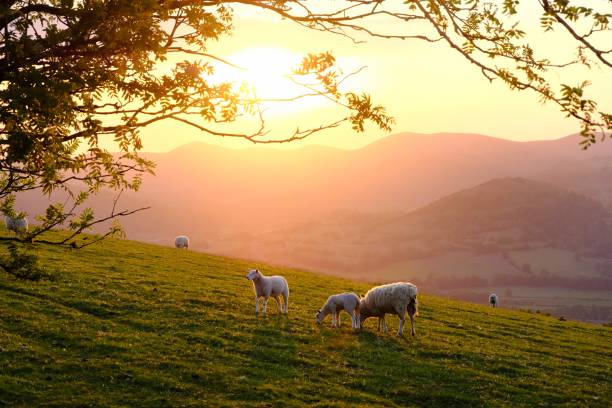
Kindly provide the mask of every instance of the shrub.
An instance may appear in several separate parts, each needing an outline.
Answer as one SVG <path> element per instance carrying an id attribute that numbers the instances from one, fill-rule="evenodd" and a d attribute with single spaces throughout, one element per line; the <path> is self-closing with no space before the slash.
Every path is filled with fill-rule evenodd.
<path id="1" fill-rule="evenodd" d="M 42 279 L 52 279 L 53 275 L 48 272 L 39 264 L 38 257 L 30 251 L 26 246 L 12 244 L 8 246 L 9 254 L 0 258 L 0 267 L 6 271 L 9 274 L 19 279 L 38 281 Z"/>

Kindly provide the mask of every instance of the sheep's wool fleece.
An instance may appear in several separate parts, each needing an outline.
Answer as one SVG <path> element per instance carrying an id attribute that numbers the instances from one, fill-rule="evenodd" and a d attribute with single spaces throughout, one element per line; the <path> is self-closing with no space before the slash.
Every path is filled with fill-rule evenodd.
<path id="1" fill-rule="evenodd" d="M 387 284 L 375 287 L 369 290 L 364 297 L 364 301 L 369 308 L 375 309 L 389 305 L 398 300 L 403 300 L 407 302 L 410 299 L 416 297 L 417 293 L 417 287 L 411 283 L 398 282 L 398 283 Z"/>

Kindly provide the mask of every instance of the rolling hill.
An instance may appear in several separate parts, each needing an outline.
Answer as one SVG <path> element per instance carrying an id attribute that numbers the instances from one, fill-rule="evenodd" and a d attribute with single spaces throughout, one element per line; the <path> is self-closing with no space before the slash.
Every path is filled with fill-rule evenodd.
<path id="1" fill-rule="evenodd" d="M 440 298 L 420 292 L 420 315 L 416 320 L 417 336 L 400 338 L 374 331 L 375 322 L 369 320 L 364 331 L 355 333 L 345 324 L 339 331 L 314 325 L 314 313 L 329 294 L 347 290 L 362 292 L 368 288 L 365 284 L 300 271 L 130 241 L 111 240 L 77 251 L 35 244 L 33 248 L 44 266 L 56 276 L 55 280 L 34 282 L 16 280 L 0 272 L 0 404 L 8 406 L 205 406 L 284 407 L 318 406 L 335 407 L 356 406 L 501 407 L 562 406 L 609 407 L 612 403 L 612 328 L 560 320 L 540 314 L 492 308 Z M 291 288 L 289 317 L 276 316 L 273 306 L 268 318 L 254 316 L 252 290 L 244 277 L 247 270 L 257 264 L 265 273 L 286 275 Z M 396 317 L 389 324 L 396 329 Z"/>
<path id="2" fill-rule="evenodd" d="M 474 187 L 452 194 L 424 207 L 402 215 L 379 215 L 337 212 L 327 218 L 265 233 L 254 233 L 246 237 L 241 248 L 229 249 L 229 253 L 241 251 L 249 257 L 273 256 L 268 261 L 297 264 L 293 257 L 309 257 L 316 261 L 321 258 L 321 264 L 308 265 L 317 268 L 325 268 L 333 259 L 316 257 L 316 253 L 328 252 L 336 260 L 335 267 L 346 272 L 361 266 L 371 269 L 382 268 L 388 264 L 406 259 L 433 257 L 449 252 L 466 251 L 482 254 L 545 248 L 555 248 L 570 251 L 580 257 L 606 257 L 612 247 L 612 215 L 601 203 L 580 194 L 546 183 L 520 178 L 504 178 L 492 180 Z"/>

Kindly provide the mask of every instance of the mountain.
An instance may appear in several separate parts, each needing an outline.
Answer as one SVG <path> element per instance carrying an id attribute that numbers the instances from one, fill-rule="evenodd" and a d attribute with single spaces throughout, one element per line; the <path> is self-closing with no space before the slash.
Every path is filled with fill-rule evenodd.
<path id="1" fill-rule="evenodd" d="M 441 134 L 429 135 L 406 133 L 384 138 L 361 149 L 349 151 L 317 146 L 312 146 L 291 150 L 279 150 L 263 147 L 230 149 L 198 143 L 189 144 L 168 153 L 144 155 L 157 163 L 156 176 L 145 176 L 143 186 L 138 193 L 124 193 L 119 204 L 122 209 L 151 205 L 152 209 L 123 220 L 129 237 L 151 242 L 171 244 L 173 237 L 181 232 L 190 235 L 196 248 L 219 252 L 234 238 L 324 217 L 336 210 L 344 210 L 382 214 L 404 212 L 426 205 L 444 196 L 494 178 L 505 177 L 524 177 L 552 182 L 582 193 L 597 194 L 608 204 L 612 193 L 612 188 L 602 177 L 592 176 L 585 185 L 583 172 L 599 175 L 601 166 L 593 162 L 602 156 L 612 157 L 612 143 L 599 144 L 586 151 L 579 150 L 577 135 L 557 140 L 520 143 L 474 134 Z M 19 204 L 22 209 L 40 211 L 46 204 L 35 195 L 24 195 Z M 103 193 L 93 203 L 94 208 L 107 213 L 112 206 L 112 197 Z M 555 172 L 561 163 L 567 171 Z"/>
<path id="2" fill-rule="evenodd" d="M 577 193 L 549 184 L 521 178 L 503 178 L 489 181 L 472 188 L 455 193 L 392 222 L 405 231 L 410 231 L 408 235 L 436 241 L 451 248 L 462 248 L 476 250 L 486 250 L 487 244 L 497 249 L 510 250 L 530 244 L 567 249 L 586 255 L 606 255 L 612 248 L 611 214 L 600 202 Z M 401 239 L 401 230 L 396 238 Z"/>
<path id="3" fill-rule="evenodd" d="M 580 257 L 606 257 L 612 248 L 612 217 L 609 211 L 598 201 L 551 184 L 520 178 L 503 178 L 489 181 L 472 188 L 457 192 L 404 215 L 383 215 L 336 213 L 327 218 L 249 237 L 250 245 L 244 255 L 279 263 L 297 265 L 307 259 L 311 260 L 308 266 L 317 269 L 329 270 L 329 264 L 333 262 L 334 268 L 347 272 L 362 267 L 376 271 L 403 260 L 434 257 L 453 252 L 468 252 L 484 254 L 543 248 L 555 248 L 570 251 Z"/>
<path id="4" fill-rule="evenodd" d="M 322 326 L 315 325 L 314 314 L 330 294 L 346 291 L 365 292 L 370 285 L 301 271 L 124 240 L 111 240 L 76 251 L 35 243 L 33 248 L 43 266 L 57 278 L 35 282 L 19 280 L 0 272 L 0 302 L 2 309 L 0 344 L 0 404 L 12 407 L 157 406 L 255 407 L 354 406 L 390 407 L 563 406 L 609 407 L 612 403 L 609 380 L 612 363 L 612 328 L 564 320 L 541 314 L 478 305 L 436 297 L 419 288 L 419 309 L 415 336 L 395 337 L 399 321 L 393 315 L 387 318 L 391 333 L 376 332 L 376 320 L 368 319 L 362 332 L 352 332 L 346 315 L 342 315 L 342 328 L 331 330 L 329 315 Z M 251 283 L 245 279 L 247 270 L 256 266 L 265 273 L 286 276 L 291 290 L 288 316 L 278 316 L 271 301 L 267 317 L 255 316 Z M 6 255 L 6 246 L 0 246 L 0 256 Z M 54 239 L 63 233 L 53 231 Z"/>

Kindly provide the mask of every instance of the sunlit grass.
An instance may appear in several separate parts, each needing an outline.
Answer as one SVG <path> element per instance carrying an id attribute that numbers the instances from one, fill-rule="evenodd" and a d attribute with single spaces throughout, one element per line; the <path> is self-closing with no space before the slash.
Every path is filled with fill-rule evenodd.
<path id="1" fill-rule="evenodd" d="M 422 295 L 416 337 L 376 333 L 374 319 L 368 321 L 366 331 L 353 333 L 346 315 L 341 330 L 329 329 L 329 319 L 322 328 L 314 324 L 314 314 L 329 294 L 348 290 L 364 293 L 367 285 L 298 271 L 127 241 L 112 240 L 78 251 L 42 246 L 35 247 L 44 265 L 57 272 L 57 280 L 37 282 L 18 281 L 0 272 L 0 404 L 28 406 L 307 406 L 466 406 L 610 406 L 612 402 L 612 328 L 559 320 L 544 316 L 475 305 Z M 290 285 L 289 317 L 276 316 L 276 306 L 271 301 L 268 318 L 255 317 L 252 290 L 244 275 L 254 265 L 267 274 L 284 274 Z M 397 328 L 397 318 L 389 319 L 392 330 Z"/>

